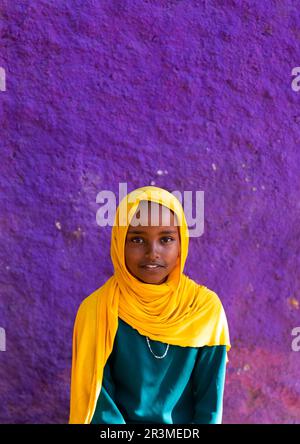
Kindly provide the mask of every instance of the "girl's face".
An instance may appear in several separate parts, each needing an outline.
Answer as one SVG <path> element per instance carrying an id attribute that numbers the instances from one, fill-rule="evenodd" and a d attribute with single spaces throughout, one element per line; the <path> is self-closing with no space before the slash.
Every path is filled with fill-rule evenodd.
<path id="1" fill-rule="evenodd" d="M 141 210 L 144 206 L 144 212 L 137 226 L 129 225 L 126 238 L 125 247 L 125 261 L 128 271 L 135 277 L 142 282 L 150 284 L 160 284 L 166 281 L 169 274 L 175 267 L 177 259 L 180 254 L 180 239 L 179 228 L 176 224 L 177 218 L 171 210 L 164 206 L 153 202 L 141 201 L 135 214 L 141 214 Z M 155 213 L 156 227 L 152 221 L 151 207 Z"/>

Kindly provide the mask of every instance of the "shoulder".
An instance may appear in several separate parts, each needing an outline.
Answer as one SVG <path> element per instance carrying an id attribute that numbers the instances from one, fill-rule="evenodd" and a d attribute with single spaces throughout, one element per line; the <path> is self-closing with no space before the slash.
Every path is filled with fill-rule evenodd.
<path id="1" fill-rule="evenodd" d="M 86 297 L 82 300 L 77 310 L 74 323 L 74 333 L 78 340 L 85 342 L 85 340 L 88 342 L 92 341 L 94 332 L 96 331 L 97 325 L 97 315 L 98 311 L 97 308 L 97 304 L 99 293 L 102 287 L 99 287 Z"/>
<path id="2" fill-rule="evenodd" d="M 76 319 L 77 320 L 84 320 L 86 317 L 90 320 L 94 318 L 96 318 L 97 310 L 97 304 L 106 284 L 105 284 L 103 285 L 102 285 L 96 289 L 82 300 L 77 310 Z"/>
<path id="3" fill-rule="evenodd" d="M 215 319 L 219 323 L 227 322 L 226 318 L 226 314 L 221 300 L 219 296 L 215 291 L 208 287 L 204 285 L 196 283 L 197 307 L 202 311 L 204 310 L 209 316 L 211 319 Z"/>
<path id="4" fill-rule="evenodd" d="M 184 275 L 184 287 L 186 291 L 193 295 L 194 299 L 197 301 L 197 305 L 211 307 L 222 309 L 222 303 L 217 293 L 203 284 L 198 283 L 187 275 Z"/>
<path id="5" fill-rule="evenodd" d="M 83 314 L 87 312 L 87 311 L 95 306 L 96 302 L 97 302 L 96 297 L 99 290 L 100 289 L 97 289 L 83 299 L 80 304 L 78 308 L 77 314 Z"/>
<path id="6" fill-rule="evenodd" d="M 221 301 L 217 293 L 211 289 L 205 286 L 206 285 L 200 285 L 199 283 L 198 288 L 198 290 L 200 294 L 201 295 L 205 295 L 205 297 L 211 300 L 216 303 L 221 303 Z"/>
<path id="7" fill-rule="evenodd" d="M 194 281 L 196 288 L 196 293 L 200 303 L 211 307 L 217 309 L 222 310 L 223 308 L 221 300 L 217 293 L 213 290 L 202 284 L 198 284 L 198 283 Z"/>

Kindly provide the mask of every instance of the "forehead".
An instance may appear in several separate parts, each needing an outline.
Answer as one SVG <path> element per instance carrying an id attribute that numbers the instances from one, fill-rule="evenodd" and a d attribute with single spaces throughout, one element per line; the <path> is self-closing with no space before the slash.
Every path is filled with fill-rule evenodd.
<path id="1" fill-rule="evenodd" d="M 143 200 L 139 204 L 134 216 L 131 221 L 130 225 L 133 226 L 178 226 L 178 219 L 175 213 L 167 207 L 163 205 L 151 201 L 147 201 Z"/>

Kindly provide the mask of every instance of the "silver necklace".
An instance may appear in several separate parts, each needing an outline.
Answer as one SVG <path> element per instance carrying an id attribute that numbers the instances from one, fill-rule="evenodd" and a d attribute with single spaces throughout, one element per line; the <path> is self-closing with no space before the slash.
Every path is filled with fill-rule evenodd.
<path id="1" fill-rule="evenodd" d="M 146 337 L 147 343 L 151 353 L 152 353 L 155 358 L 160 359 L 164 358 L 165 357 L 167 353 L 169 348 L 169 344 L 168 343 L 165 351 L 163 355 L 161 356 L 155 355 L 152 350 L 150 344 L 149 339 L 150 338 Z"/>

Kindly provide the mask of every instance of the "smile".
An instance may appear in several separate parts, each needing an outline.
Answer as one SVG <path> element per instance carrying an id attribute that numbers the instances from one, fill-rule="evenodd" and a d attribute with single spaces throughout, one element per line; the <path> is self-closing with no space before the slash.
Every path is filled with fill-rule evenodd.
<path id="1" fill-rule="evenodd" d="M 146 265 L 148 266 L 143 266 L 142 268 L 148 271 L 156 271 L 161 268 L 162 268 L 161 266 L 157 265 Z"/>

